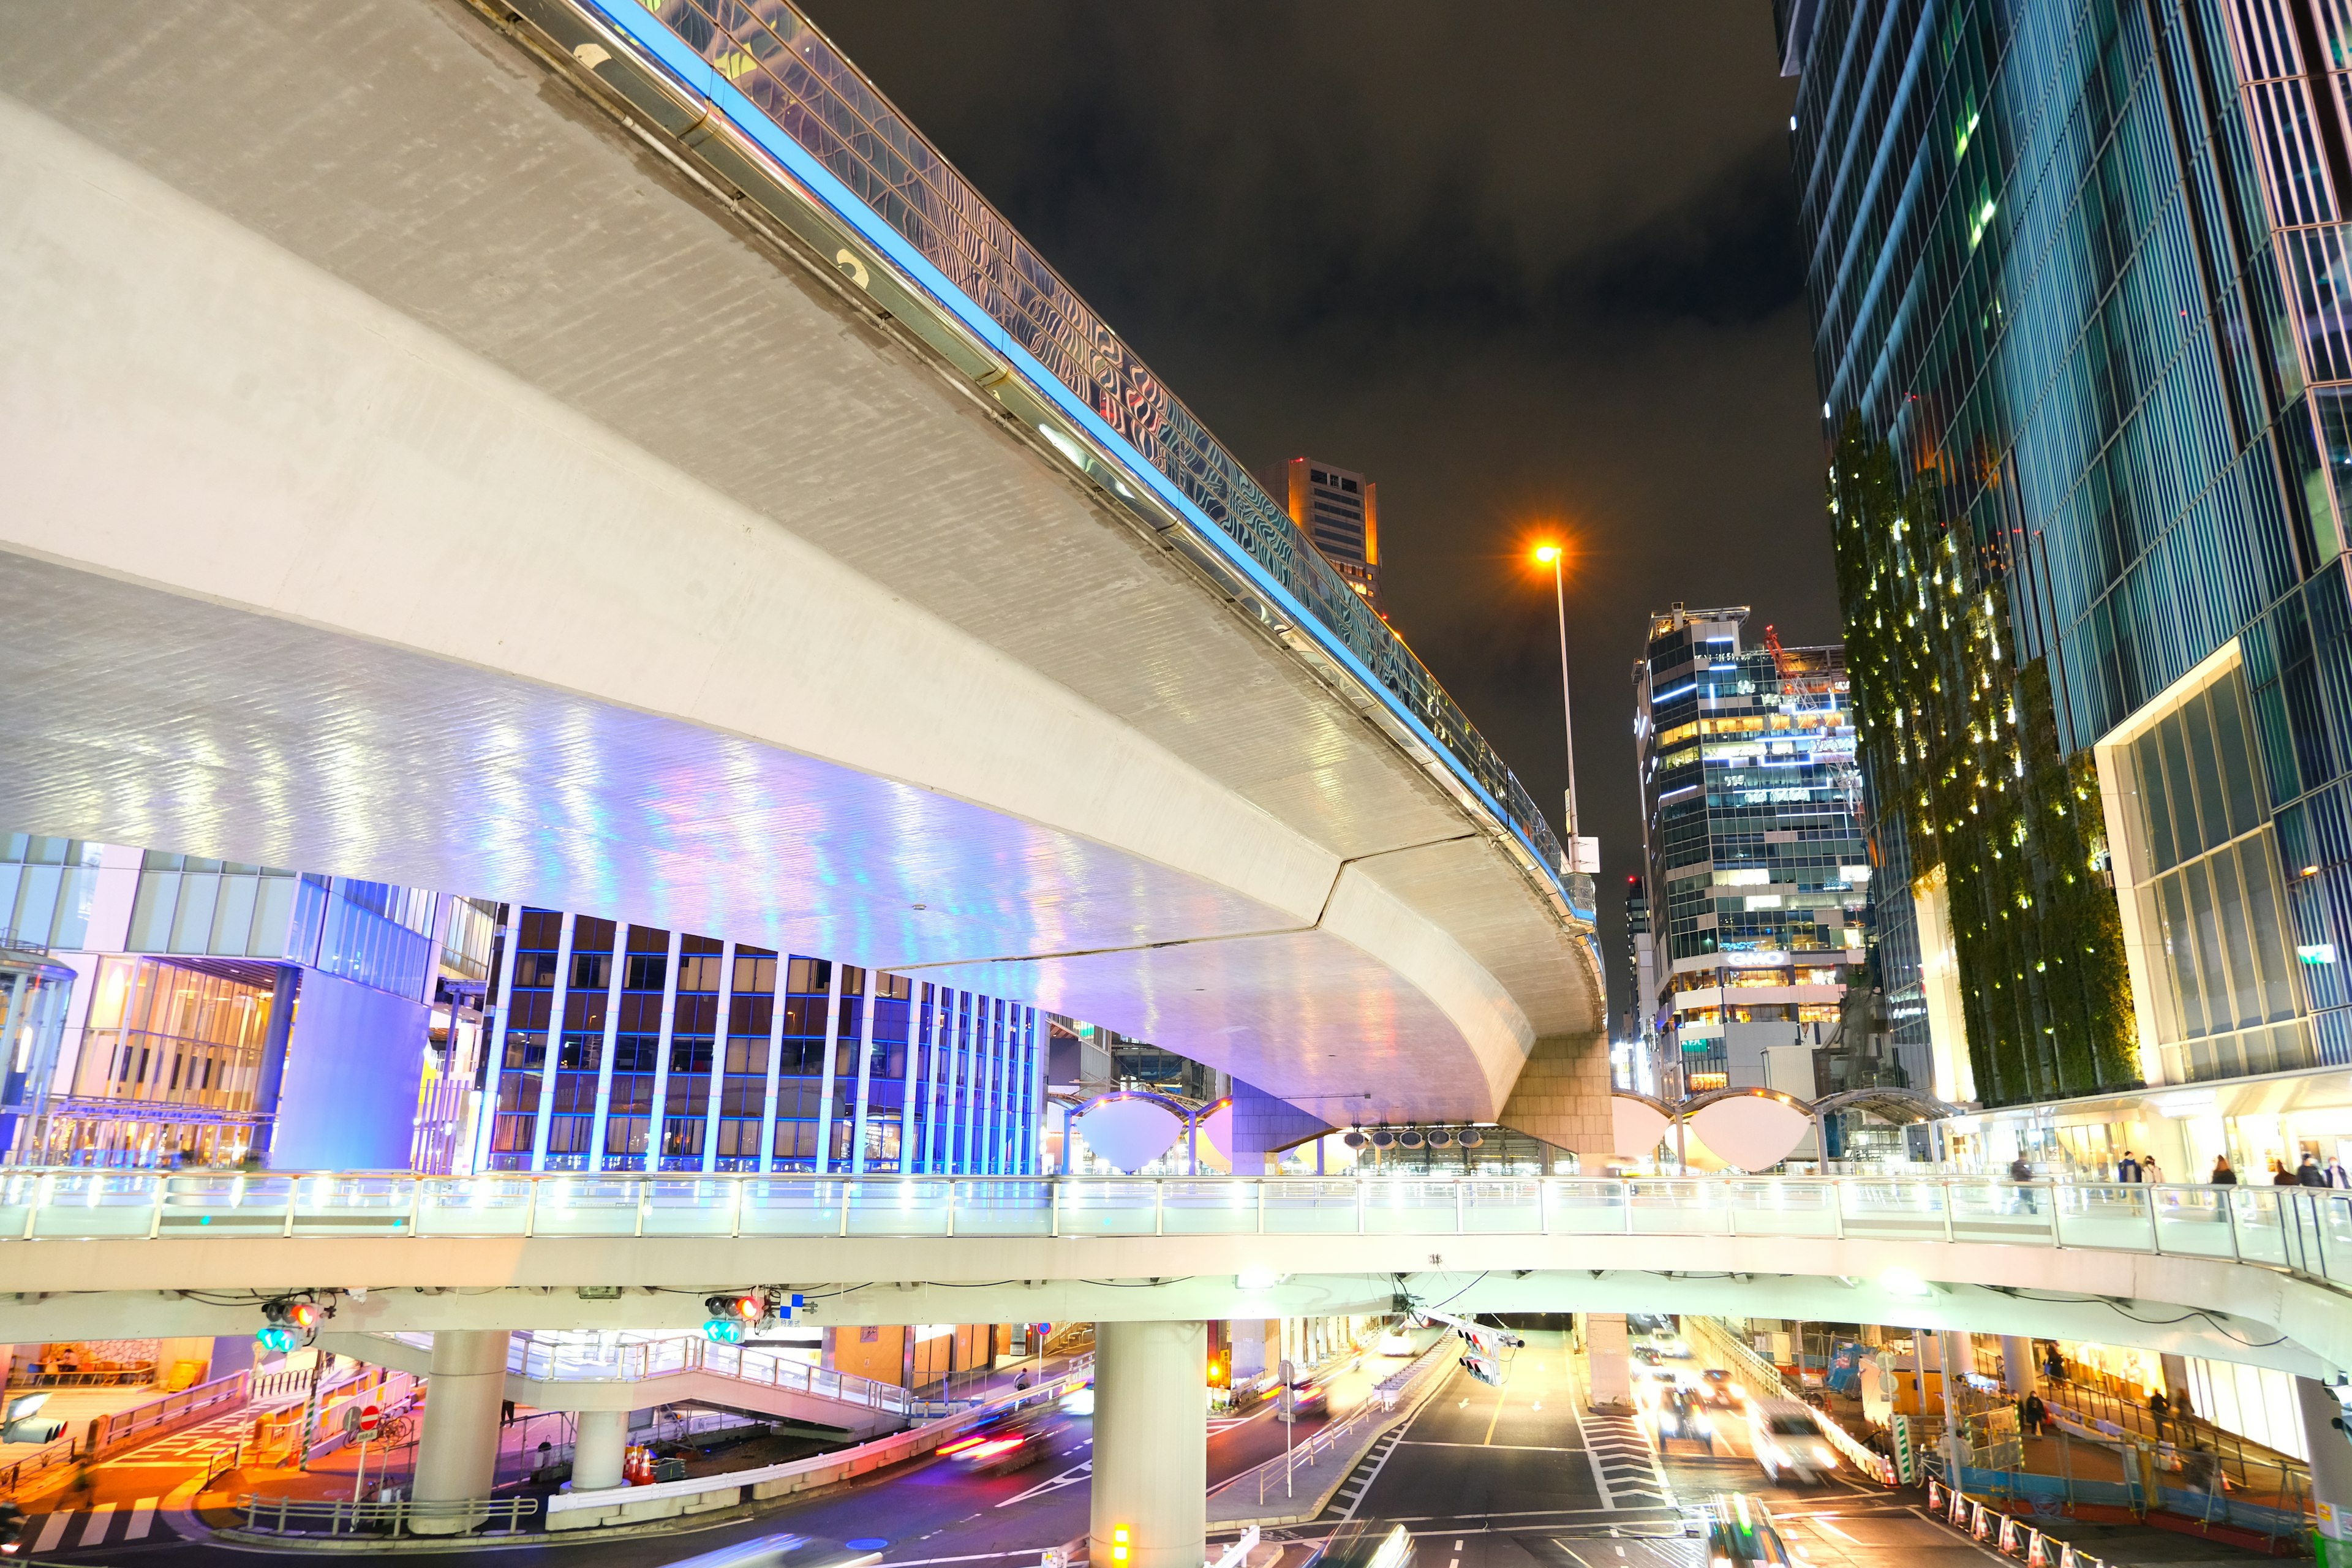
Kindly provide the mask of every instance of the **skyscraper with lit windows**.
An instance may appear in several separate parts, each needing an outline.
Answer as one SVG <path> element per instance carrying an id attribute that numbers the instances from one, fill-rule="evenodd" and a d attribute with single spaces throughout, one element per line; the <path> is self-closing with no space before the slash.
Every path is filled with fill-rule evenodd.
<path id="1" fill-rule="evenodd" d="M 1839 647 L 1752 647 L 1744 640 L 1746 606 L 1692 610 L 1678 605 L 1651 618 L 1643 656 L 1633 668 L 1654 995 L 1645 1000 L 1659 1023 L 1661 1092 L 1668 1098 L 1727 1087 L 1771 1088 L 1809 1099 L 1813 1092 L 1812 1052 L 1836 1027 L 1847 984 L 1866 982 L 1863 909 L 1870 873 L 1858 806 L 1849 686 Z"/>

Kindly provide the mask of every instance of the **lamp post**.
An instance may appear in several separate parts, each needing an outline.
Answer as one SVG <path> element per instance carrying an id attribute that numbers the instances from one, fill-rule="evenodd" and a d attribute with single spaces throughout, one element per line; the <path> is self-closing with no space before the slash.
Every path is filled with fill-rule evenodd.
<path id="1" fill-rule="evenodd" d="M 1567 835 L 1572 847 L 1579 835 L 1579 823 L 1565 620 L 1563 549 L 1559 544 L 1548 542 L 1537 546 L 1533 553 L 1536 563 L 1550 566 L 1554 577 L 1562 681 L 1563 718 L 1568 753 Z"/>

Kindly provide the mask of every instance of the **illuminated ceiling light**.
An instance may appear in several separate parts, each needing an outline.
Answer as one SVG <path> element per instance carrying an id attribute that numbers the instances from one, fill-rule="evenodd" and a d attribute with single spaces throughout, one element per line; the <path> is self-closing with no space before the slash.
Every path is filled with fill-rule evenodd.
<path id="1" fill-rule="evenodd" d="M 1932 1294 L 1932 1288 L 1923 1277 L 1909 1268 L 1897 1266 L 1884 1269 L 1878 1277 L 1879 1286 L 1890 1294 L 1907 1297 L 1921 1298 Z"/>

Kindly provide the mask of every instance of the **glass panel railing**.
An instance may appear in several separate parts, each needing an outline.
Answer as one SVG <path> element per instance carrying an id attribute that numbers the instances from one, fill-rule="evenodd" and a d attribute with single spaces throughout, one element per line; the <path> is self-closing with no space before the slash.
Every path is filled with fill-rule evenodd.
<path id="1" fill-rule="evenodd" d="M 2205 1187 L 2160 1186 L 2149 1188 L 2149 1201 L 2154 1217 L 2154 1245 L 2166 1253 L 2224 1258 L 2235 1257 L 2235 1241 L 2227 1213 L 2226 1189 Z"/>
<path id="2" fill-rule="evenodd" d="M 158 1236 L 194 1237 L 265 1236 L 283 1233 L 294 1184 L 289 1177 L 207 1171 L 157 1177 L 162 1205 L 154 1227 Z"/>
<path id="3" fill-rule="evenodd" d="M 1044 1236 L 1051 1234 L 1054 1223 L 1055 1183 L 1049 1177 L 963 1180 L 953 1183 L 954 1231 L 957 1236 Z"/>
<path id="4" fill-rule="evenodd" d="M 908 1177 L 881 1177 L 850 1183 L 847 1197 L 850 1212 L 847 1235 L 856 1236 L 943 1236 L 949 1232 L 951 1184 L 948 1180 Z"/>
<path id="5" fill-rule="evenodd" d="M 625 1175 L 559 1176 L 541 1182 L 531 1226 L 535 1234 L 555 1236 L 626 1236 L 635 1234 L 643 1187 L 639 1179 Z"/>
<path id="6" fill-rule="evenodd" d="M 2151 1189 L 2137 1184 L 2110 1184 L 2055 1185 L 2045 1190 L 2053 1207 L 2057 1239 L 2066 1247 L 2146 1250 L 2153 1247 Z"/>
<path id="7" fill-rule="evenodd" d="M 2281 1189 L 2264 1187 L 2240 1187 L 2231 1196 L 2238 1253 L 2240 1259 L 2284 1268 L 2289 1264 L 2288 1238 L 2284 1222 Z"/>
<path id="8" fill-rule="evenodd" d="M 1259 1205 L 1267 1194 L 1269 1184 L 1264 1180 L 1173 1178 L 1161 1183 L 1161 1228 L 1166 1235 L 1255 1233 L 1259 1227 Z"/>
<path id="9" fill-rule="evenodd" d="M 1065 1179 L 1059 1185 L 1059 1230 L 1066 1235 L 1152 1235 L 1159 1229 L 1156 1181 L 1108 1178 Z M 958 1233 L 966 1233 L 965 1222 L 960 1212 Z"/>
<path id="10" fill-rule="evenodd" d="M 1461 1229 L 1471 1234 L 1538 1234 L 1543 1230 L 1543 1184 L 1538 1178 L 1484 1179 L 1466 1180 L 1461 1211 Z"/>
<path id="11" fill-rule="evenodd" d="M 1949 1199 L 1947 1185 L 1936 1180 L 1867 1177 L 1840 1179 L 1837 1184 L 1844 1230 L 1849 1237 L 1941 1240 L 1945 1236 Z"/>
<path id="12" fill-rule="evenodd" d="M 1307 1234 L 1347 1234 L 1357 1230 L 1359 1183 L 1352 1178 L 1273 1179 L 1263 1184 L 1265 1228 L 1269 1233 Z"/>
<path id="13" fill-rule="evenodd" d="M 1363 1194 L 1363 1230 L 1368 1234 L 1454 1233 L 1461 1229 L 1459 1212 L 1465 1200 L 1459 1194 L 1458 1184 L 1450 1180 L 1398 1176 L 1372 1179 L 1365 1184 Z"/>
<path id="14" fill-rule="evenodd" d="M 1549 1233 L 1578 1235 L 1622 1234 L 1628 1227 L 1629 1183 L 1614 1181 L 1556 1181 L 1549 1182 L 1546 1197 L 1546 1228 Z"/>
<path id="15" fill-rule="evenodd" d="M 1718 1184 L 1708 1179 L 1659 1178 L 1628 1182 L 1628 1226 L 1635 1234 L 1729 1234 L 1732 1228 L 1731 1208 L 1721 1194 Z"/>
<path id="16" fill-rule="evenodd" d="M 729 1236 L 735 1226 L 735 1202 L 741 1184 L 732 1178 L 708 1176 L 678 1177 L 657 1176 L 646 1178 L 644 1228 L 645 1236 Z"/>
<path id="17" fill-rule="evenodd" d="M 2024 1245 L 2054 1240 L 2054 1206 L 2049 1184 L 1986 1180 L 1954 1181 L 1946 1187 L 1951 1209 L 1953 1240 Z"/>
<path id="18" fill-rule="evenodd" d="M 484 1176 L 427 1179 L 418 1198 L 416 1233 L 422 1236 L 477 1237 L 490 1236 L 522 1236 L 530 1215 L 532 1182 L 525 1176 Z"/>
<path id="19" fill-rule="evenodd" d="M 1730 1211 L 1729 1227 L 1738 1234 L 1800 1237 L 1834 1237 L 1838 1232 L 1837 1188 L 1832 1182 L 1808 1179 L 1784 1180 L 1734 1178 L 1724 1181 L 1724 1194 Z"/>
<path id="20" fill-rule="evenodd" d="M 845 1184 L 832 1179 L 810 1177 L 743 1177 L 738 1224 L 742 1236 L 802 1236 L 837 1235 L 841 1232 Z"/>

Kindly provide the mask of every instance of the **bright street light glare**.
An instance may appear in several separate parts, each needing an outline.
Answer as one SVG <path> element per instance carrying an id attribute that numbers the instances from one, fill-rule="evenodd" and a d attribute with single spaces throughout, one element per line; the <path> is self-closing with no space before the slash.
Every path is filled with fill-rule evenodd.
<path id="1" fill-rule="evenodd" d="M 1562 552 L 1560 546 L 1551 543 L 1545 543 L 1536 547 L 1533 553 L 1535 561 L 1540 564 L 1549 564 L 1559 558 Z"/>

